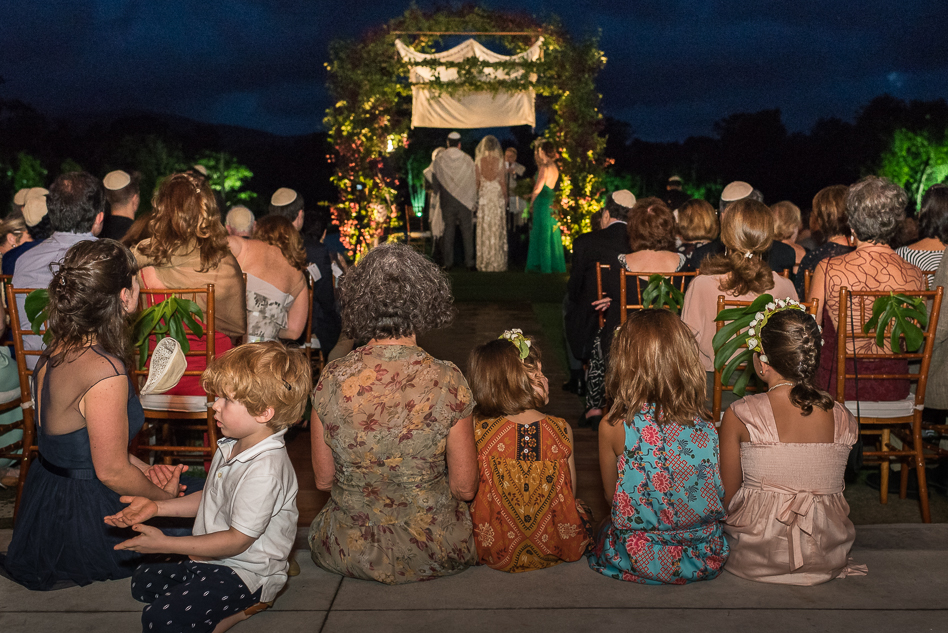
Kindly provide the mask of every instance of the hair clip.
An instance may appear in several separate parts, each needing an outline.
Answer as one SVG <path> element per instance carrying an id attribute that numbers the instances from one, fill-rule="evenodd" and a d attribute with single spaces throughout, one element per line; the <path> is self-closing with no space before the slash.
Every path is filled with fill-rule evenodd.
<path id="1" fill-rule="evenodd" d="M 290 391 L 292 390 L 291 385 L 285 380 L 282 381 L 287 390 Z"/>
<path id="2" fill-rule="evenodd" d="M 505 339 L 511 342 L 518 350 L 519 357 L 521 361 L 527 358 L 529 354 L 531 343 L 523 334 L 522 329 L 513 329 L 511 330 L 507 330 L 497 339 Z"/>
<path id="3" fill-rule="evenodd" d="M 749 259 L 753 257 L 753 252 L 751 251 L 749 251 L 744 253 L 744 258 L 745 258 Z"/>

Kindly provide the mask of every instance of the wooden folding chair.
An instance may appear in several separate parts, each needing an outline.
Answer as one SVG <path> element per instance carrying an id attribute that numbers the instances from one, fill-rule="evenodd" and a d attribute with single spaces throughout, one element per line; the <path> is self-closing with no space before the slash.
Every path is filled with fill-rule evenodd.
<path id="1" fill-rule="evenodd" d="M 906 498 L 909 466 L 914 464 L 917 475 L 920 507 L 923 523 L 931 522 L 925 471 L 925 452 L 921 435 L 922 419 L 929 370 L 944 288 L 939 287 L 934 291 L 900 291 L 905 295 L 931 301 L 928 327 L 923 327 L 924 343 L 919 351 L 912 353 L 880 348 L 874 343 L 877 332 L 863 333 L 863 325 L 871 318 L 873 302 L 879 297 L 889 296 L 890 291 L 851 291 L 845 287 L 840 289 L 837 344 L 837 401 L 844 403 L 851 412 L 859 417 L 861 433 L 878 437 L 875 449 L 863 448 L 864 463 L 880 464 L 880 503 L 887 504 L 889 469 L 893 462 L 902 463 L 899 498 Z M 873 401 L 869 400 L 845 401 L 845 387 L 847 379 L 856 380 L 870 393 L 873 380 L 907 380 L 915 383 L 915 393 L 900 401 Z M 907 374 L 873 373 L 871 363 L 859 361 L 895 360 L 916 361 L 907 363 Z M 853 359 L 855 363 L 855 373 L 847 373 L 845 361 Z M 867 340 L 872 341 L 871 352 L 857 352 Z M 896 450 L 890 442 L 894 436 L 904 444 Z M 848 331 L 851 315 L 855 332 Z M 853 304 L 850 312 L 850 297 Z"/>
<path id="2" fill-rule="evenodd" d="M 660 272 L 633 272 L 622 270 L 619 278 L 620 290 L 620 323 L 625 323 L 629 311 L 643 308 L 642 292 L 648 284 L 648 280 L 652 275 L 659 274 L 668 279 L 673 286 L 684 294 L 686 281 L 698 275 L 698 271 Z M 630 283 L 634 289 L 634 293 L 629 292 L 628 287 Z"/>
<path id="3" fill-rule="evenodd" d="M 312 371 L 312 377 L 313 385 L 316 385 L 324 364 L 323 354 L 321 349 L 314 346 L 318 341 L 313 334 L 313 312 L 314 290 L 314 280 L 310 274 L 306 273 L 307 286 L 308 308 L 303 347 Z"/>
<path id="4" fill-rule="evenodd" d="M 722 400 L 724 391 L 733 391 L 734 387 L 730 384 L 722 385 L 722 372 L 715 369 L 713 381 L 712 410 L 712 418 L 715 424 L 719 423 L 722 417 Z M 717 314 L 726 309 L 751 306 L 752 301 L 741 301 L 729 299 L 724 295 L 719 295 L 717 301 Z M 816 317 L 819 310 L 819 300 L 815 299 L 810 302 L 800 302 L 806 308 L 808 313 Z M 735 371 L 732 378 L 736 379 L 742 373 L 745 365 L 741 364 Z M 716 331 L 726 326 L 727 321 L 716 321 Z M 750 385 L 747 391 L 752 392 L 757 391 Z M 746 349 L 747 345 L 743 345 L 740 349 Z"/>
<path id="5" fill-rule="evenodd" d="M 937 273 L 937 269 L 935 270 L 922 270 L 923 277 L 925 281 L 925 290 L 932 290 L 931 286 L 933 282 L 935 274 Z"/>
<path id="6" fill-rule="evenodd" d="M 156 394 L 139 396 L 145 415 L 145 426 L 139 434 L 133 447 L 133 451 L 141 454 L 154 453 L 162 455 L 165 463 L 170 463 L 173 455 L 202 456 L 207 465 L 217 449 L 217 429 L 212 408 L 215 396 L 209 393 L 204 395 L 174 395 Z M 196 340 L 204 342 L 204 350 L 192 350 L 184 354 L 190 358 L 203 356 L 208 367 L 215 357 L 215 307 L 214 284 L 208 284 L 203 288 L 169 289 L 141 289 L 139 301 L 140 310 L 161 302 L 172 295 L 206 305 L 203 322 L 204 336 Z M 174 441 L 175 430 L 186 431 L 198 431 L 206 435 L 206 440 L 198 444 Z M 137 361 L 131 373 L 137 390 L 143 386 L 148 374 L 148 363 L 144 369 L 138 369 Z M 143 445 L 139 438 L 147 438 L 154 431 L 156 443 Z M 186 370 L 183 376 L 200 376 L 204 370 Z M 182 420 L 202 420 L 203 424 L 173 424 Z"/>
<path id="7" fill-rule="evenodd" d="M 23 435 L 19 443 L 20 452 L 16 457 L 20 459 L 20 469 L 16 492 L 14 511 L 14 521 L 20 504 L 25 480 L 34 455 L 38 450 L 34 410 L 31 391 L 31 381 L 33 373 L 26 361 L 27 356 L 39 357 L 43 350 L 26 350 L 23 343 L 23 336 L 34 334 L 30 324 L 21 325 L 16 300 L 17 295 L 25 297 L 35 289 L 16 289 L 7 282 L 5 290 L 7 305 L 15 307 L 7 311 L 10 322 L 10 329 L 13 340 L 19 380 L 19 403 L 23 411 L 22 427 Z M 45 323 L 40 333 L 45 334 Z"/>
<path id="8" fill-rule="evenodd" d="M 814 271 L 807 268 L 804 272 L 804 298 L 808 297 L 810 293 L 810 288 L 813 275 Z"/>
<path id="9" fill-rule="evenodd" d="M 603 271 L 608 271 L 612 269 L 610 265 L 597 262 L 596 267 L 597 301 L 605 298 L 603 286 Z M 598 325 L 600 329 L 605 325 L 605 311 L 597 311 Z"/>

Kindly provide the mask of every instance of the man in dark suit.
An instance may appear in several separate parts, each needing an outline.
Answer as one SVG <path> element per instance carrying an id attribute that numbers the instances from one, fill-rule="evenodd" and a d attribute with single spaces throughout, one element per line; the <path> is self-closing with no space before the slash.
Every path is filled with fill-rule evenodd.
<path id="1" fill-rule="evenodd" d="M 626 221 L 628 212 L 635 203 L 635 196 L 627 190 L 619 190 L 609 196 L 602 214 L 601 228 L 577 237 L 573 245 L 572 265 L 564 308 L 567 343 L 573 356 L 581 362 L 589 359 L 594 339 L 598 329 L 597 314 L 591 303 L 597 299 L 596 264 L 601 263 L 616 265 L 618 256 L 629 252 Z"/>

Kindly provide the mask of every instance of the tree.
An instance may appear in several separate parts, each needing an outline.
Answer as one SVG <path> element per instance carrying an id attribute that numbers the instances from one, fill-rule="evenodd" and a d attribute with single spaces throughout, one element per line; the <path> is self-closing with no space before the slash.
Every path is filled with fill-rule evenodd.
<path id="1" fill-rule="evenodd" d="M 256 198 L 257 193 L 247 190 L 242 190 L 253 176 L 253 172 L 246 166 L 238 162 L 235 157 L 224 152 L 206 152 L 196 159 L 196 163 L 205 166 L 208 170 L 208 180 L 212 188 L 220 193 L 227 208 L 248 202 Z M 226 213 L 226 209 L 221 209 L 222 214 Z"/>
<path id="2" fill-rule="evenodd" d="M 928 131 L 916 132 L 901 128 L 894 131 L 889 148 L 882 154 L 879 173 L 904 187 L 914 199 L 917 209 L 921 208 L 921 198 L 930 186 L 944 182 L 948 175 L 948 129 L 937 137 Z"/>
<path id="3" fill-rule="evenodd" d="M 42 165 L 39 159 L 31 155 L 21 151 L 17 155 L 16 167 L 13 172 L 13 188 L 16 191 L 22 188 L 37 187 L 46 187 L 48 172 Z"/>
<path id="4" fill-rule="evenodd" d="M 141 174 L 139 215 L 150 212 L 152 193 L 160 179 L 185 167 L 184 155 L 179 146 L 167 142 L 157 135 L 128 135 L 121 140 L 112 162 L 113 166 L 108 170 L 123 168 L 128 165 L 135 165 Z"/>

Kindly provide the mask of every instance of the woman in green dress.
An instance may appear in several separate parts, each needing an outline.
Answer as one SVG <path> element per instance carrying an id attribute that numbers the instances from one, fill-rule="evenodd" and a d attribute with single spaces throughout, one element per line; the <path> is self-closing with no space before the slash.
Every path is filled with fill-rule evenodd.
<path id="1" fill-rule="evenodd" d="M 556 153 L 552 143 L 547 140 L 541 140 L 536 146 L 535 159 L 539 168 L 532 196 L 532 205 L 533 221 L 530 234 L 526 272 L 561 273 L 566 272 L 565 261 L 560 229 L 553 215 L 552 206 L 555 187 L 559 177 L 559 169 L 555 162 Z"/>

